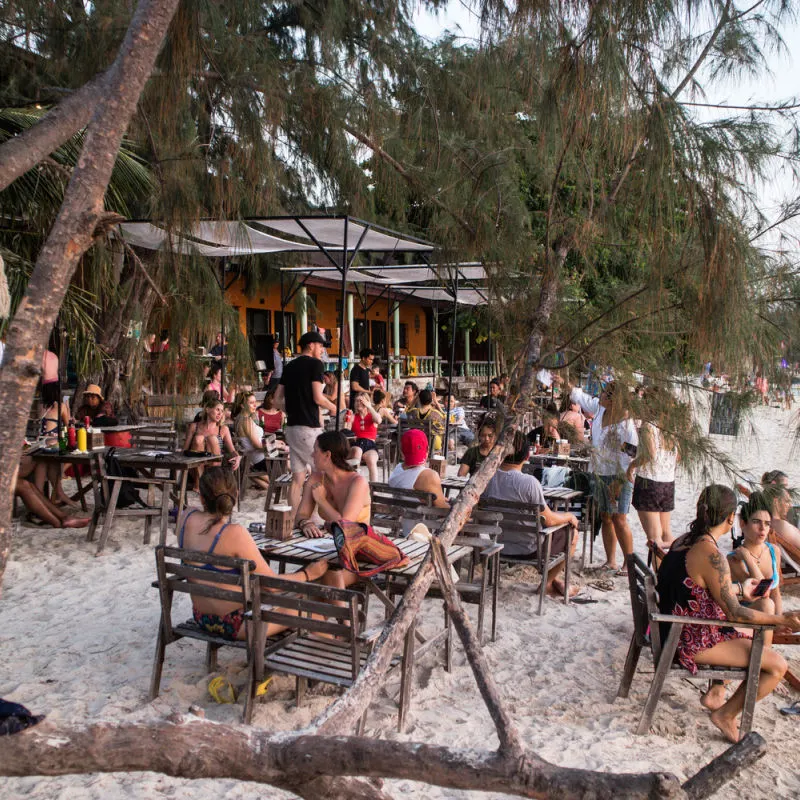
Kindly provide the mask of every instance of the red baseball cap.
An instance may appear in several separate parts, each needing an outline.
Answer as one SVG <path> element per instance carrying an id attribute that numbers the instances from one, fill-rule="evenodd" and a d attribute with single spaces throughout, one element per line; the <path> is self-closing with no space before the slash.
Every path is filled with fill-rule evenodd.
<path id="1" fill-rule="evenodd" d="M 403 455 L 404 462 L 409 466 L 418 466 L 426 461 L 428 454 L 428 441 L 427 437 L 423 431 L 419 429 L 411 429 L 404 432 L 401 441 L 401 448 Z"/>

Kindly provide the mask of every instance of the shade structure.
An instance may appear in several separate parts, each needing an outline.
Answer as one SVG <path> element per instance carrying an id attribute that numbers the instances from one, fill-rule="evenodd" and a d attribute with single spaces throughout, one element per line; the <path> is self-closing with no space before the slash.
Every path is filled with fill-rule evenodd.
<path id="1" fill-rule="evenodd" d="M 344 310 L 347 281 L 374 282 L 381 279 L 352 269 L 357 254 L 365 252 L 383 253 L 388 260 L 389 255 L 416 252 L 423 257 L 435 249 L 432 243 L 419 238 L 405 235 L 350 216 L 330 215 L 265 217 L 243 220 L 204 220 L 192 223 L 178 231 L 170 231 L 150 220 L 123 222 L 112 234 L 132 246 L 223 259 L 257 254 L 276 253 L 322 253 L 329 263 L 327 274 L 341 279 L 340 343 L 345 339 Z M 294 281 L 289 297 L 306 283 L 313 271 L 307 269 Z M 225 260 L 221 264 L 220 288 L 224 291 Z M 281 297 L 282 310 L 288 300 L 284 294 L 282 280 Z M 341 408 L 341 381 L 336 412 Z M 340 344 L 339 360 L 341 369 L 343 348 Z M 413 279 L 425 280 L 427 272 Z M 283 234 L 277 236 L 260 228 Z M 337 412 L 337 430 L 339 426 L 339 416 Z"/>

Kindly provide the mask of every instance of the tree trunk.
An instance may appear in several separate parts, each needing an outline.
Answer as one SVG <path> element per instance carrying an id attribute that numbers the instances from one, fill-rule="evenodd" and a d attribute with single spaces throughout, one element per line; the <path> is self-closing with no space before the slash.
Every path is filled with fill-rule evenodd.
<path id="1" fill-rule="evenodd" d="M 321 796 L 310 782 L 316 779 L 345 776 L 406 779 L 457 789 L 489 791 L 550 800 L 653 800 L 686 797 L 676 777 L 664 773 L 614 774 L 554 766 L 530 753 L 509 757 L 487 751 L 455 749 L 427 744 L 341 736 L 309 736 L 302 733 L 272 735 L 259 729 L 198 721 L 121 724 L 102 723 L 82 728 L 50 725 L 47 721 L 22 733 L 0 738 L 0 776 L 83 774 L 93 772 L 152 771 L 183 778 L 232 778 L 270 784 L 311 798 Z M 361 797 L 387 798 L 363 779 L 356 782 Z"/>
<path id="2" fill-rule="evenodd" d="M 4 190 L 16 179 L 35 166 L 68 140 L 77 132 L 86 126 L 91 118 L 92 111 L 104 97 L 108 88 L 109 72 L 100 74 L 63 100 L 35 125 L 0 145 L 0 191 Z"/>
<path id="3" fill-rule="evenodd" d="M 13 467 L 19 461 L 28 413 L 38 378 L 44 347 L 79 259 L 92 244 L 95 230 L 104 220 L 104 196 L 124 133 L 136 108 L 139 96 L 151 72 L 179 0 L 140 0 L 117 57 L 109 72 L 102 98 L 91 119 L 80 158 L 66 191 L 60 212 L 42 249 L 17 312 L 9 325 L 4 362 L 0 370 L 0 406 L 7 411 L 0 429 L 0 448 L 7 466 L 0 476 L 0 582 L 3 576 L 10 549 Z"/>

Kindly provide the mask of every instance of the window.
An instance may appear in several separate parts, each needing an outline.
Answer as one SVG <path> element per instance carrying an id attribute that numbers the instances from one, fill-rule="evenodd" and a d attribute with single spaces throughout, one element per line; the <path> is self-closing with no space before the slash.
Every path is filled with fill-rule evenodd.
<path id="1" fill-rule="evenodd" d="M 403 323 L 401 322 L 399 327 L 400 331 L 400 340 L 399 345 L 401 350 L 408 350 L 408 327 L 407 323 Z"/>

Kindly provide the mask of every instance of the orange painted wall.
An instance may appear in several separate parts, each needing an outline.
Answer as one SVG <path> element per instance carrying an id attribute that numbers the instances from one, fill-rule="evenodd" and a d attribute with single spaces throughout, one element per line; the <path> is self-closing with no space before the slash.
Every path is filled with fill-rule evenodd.
<path id="1" fill-rule="evenodd" d="M 238 280 L 227 291 L 228 302 L 239 309 L 239 323 L 242 333 L 246 335 L 246 312 L 248 308 L 272 311 L 274 327 L 274 312 L 280 311 L 280 289 L 276 286 L 265 286 L 263 292 L 257 290 L 251 298 L 244 295 L 244 280 Z M 409 301 L 403 301 L 400 306 L 400 322 L 407 324 L 408 353 L 419 356 L 430 355 L 427 351 L 427 319 L 424 307 Z M 307 290 L 309 294 L 316 295 L 316 324 L 322 327 L 331 329 L 332 345 L 329 349 L 330 354 L 338 354 L 339 346 L 337 332 L 338 315 L 335 307 L 340 298 L 340 289 L 308 285 Z M 387 321 L 387 303 L 385 298 L 380 298 L 367 313 L 367 320 Z M 353 302 L 355 319 L 364 319 L 358 295 L 354 294 Z M 389 341 L 394 349 L 392 320 L 388 319 Z M 296 311 L 292 300 L 286 310 L 290 312 Z M 368 303 L 374 302 L 375 296 L 369 295 Z M 415 327 L 417 318 L 419 323 L 419 332 Z M 315 313 L 310 310 L 309 319 Z M 405 350 L 401 350 L 401 354 L 407 354 Z M 298 339 L 302 332 L 298 331 Z"/>

